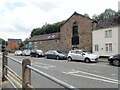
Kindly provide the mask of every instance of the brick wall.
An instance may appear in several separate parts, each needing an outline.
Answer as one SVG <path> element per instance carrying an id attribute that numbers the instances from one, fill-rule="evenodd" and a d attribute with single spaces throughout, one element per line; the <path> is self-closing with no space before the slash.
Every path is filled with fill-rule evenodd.
<path id="1" fill-rule="evenodd" d="M 13 53 L 18 49 L 19 49 L 20 45 L 19 47 L 19 44 L 15 43 L 17 42 L 11 41 L 10 42 L 8 45 L 9 50 L 12 54 Z"/>

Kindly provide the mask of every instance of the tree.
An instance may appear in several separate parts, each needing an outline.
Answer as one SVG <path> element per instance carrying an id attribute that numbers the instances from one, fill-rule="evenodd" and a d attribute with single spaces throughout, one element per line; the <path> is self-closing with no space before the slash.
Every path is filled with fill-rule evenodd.
<path id="1" fill-rule="evenodd" d="M 33 29 L 31 33 L 31 37 L 35 36 L 36 35 L 48 34 L 58 32 L 60 32 L 60 28 L 62 24 L 63 25 L 64 24 L 66 20 L 52 24 L 46 24 L 41 27 L 40 29 L 40 27 L 36 28 Z"/>
<path id="2" fill-rule="evenodd" d="M 93 19 L 97 21 L 103 20 L 111 18 L 114 18 L 118 16 L 119 15 L 120 15 L 120 14 L 118 14 L 119 13 L 111 9 L 106 9 L 104 12 L 98 15 L 93 15 L 92 19 Z"/>
<path id="3" fill-rule="evenodd" d="M 27 43 L 28 45 L 29 38 L 27 38 L 22 42 L 20 44 L 20 48 L 26 45 Z"/>
<path id="4" fill-rule="evenodd" d="M 89 18 L 89 16 L 86 12 L 84 15 L 84 16 Z"/>

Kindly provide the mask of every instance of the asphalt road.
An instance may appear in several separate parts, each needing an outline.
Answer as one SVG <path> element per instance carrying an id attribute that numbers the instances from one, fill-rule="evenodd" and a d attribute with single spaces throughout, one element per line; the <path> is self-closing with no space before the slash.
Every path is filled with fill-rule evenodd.
<path id="1" fill-rule="evenodd" d="M 61 60 L 47 59 L 43 57 L 37 58 L 32 57 L 28 56 L 15 56 L 11 54 L 8 55 L 19 60 L 20 61 L 21 61 L 26 58 L 30 59 L 32 63 L 32 66 L 43 72 L 44 72 L 56 78 L 65 82 L 78 88 L 118 88 L 118 67 L 117 67 L 110 65 L 106 59 L 99 59 L 99 62 L 97 63 L 86 63 L 78 61 L 75 61 L 69 62 L 66 60 Z M 60 85 L 56 84 L 42 76 L 37 74 L 34 72 L 32 72 L 32 86 L 36 88 L 63 88 Z M 22 69 L 21 65 L 17 63 L 10 60 L 9 59 L 9 64 L 8 64 L 10 67 L 11 68 L 21 76 L 23 75 L 21 73 Z M 14 80 L 18 86 L 19 87 L 21 87 L 20 83 L 22 83 L 16 79 L 17 80 Z"/>

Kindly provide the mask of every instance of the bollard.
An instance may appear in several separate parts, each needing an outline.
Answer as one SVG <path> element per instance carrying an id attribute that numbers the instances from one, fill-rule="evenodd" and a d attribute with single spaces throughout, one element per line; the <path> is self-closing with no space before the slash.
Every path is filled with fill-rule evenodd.
<path id="1" fill-rule="evenodd" d="M 5 79 L 5 74 L 7 77 L 7 69 L 8 68 L 4 67 L 8 65 L 8 58 L 4 55 L 7 55 L 7 53 L 8 52 L 4 51 L 2 57 L 2 82 L 7 81 L 6 77 Z"/>
<path id="2" fill-rule="evenodd" d="M 31 85 L 31 70 L 25 66 L 30 65 L 31 65 L 31 63 L 29 59 L 24 59 L 22 63 L 22 90 L 28 90 L 28 85 L 27 84 Z"/>

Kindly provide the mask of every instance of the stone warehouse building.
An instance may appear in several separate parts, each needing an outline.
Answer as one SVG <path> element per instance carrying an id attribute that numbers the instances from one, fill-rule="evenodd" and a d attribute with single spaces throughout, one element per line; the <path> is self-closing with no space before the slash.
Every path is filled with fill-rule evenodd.
<path id="1" fill-rule="evenodd" d="M 32 46 L 34 50 L 35 48 L 43 50 L 45 53 L 48 50 L 53 50 L 51 49 L 59 50 L 63 52 L 67 52 L 66 53 L 70 50 L 76 48 L 83 49 L 81 50 L 90 51 L 91 53 L 92 49 L 92 36 L 93 24 L 96 23 L 96 22 L 89 18 L 77 13 L 76 11 L 70 18 L 68 18 L 64 25 L 61 26 L 60 32 L 56 33 L 55 33 L 44 35 L 33 36 L 29 41 L 29 45 L 33 45 Z"/>
<path id="2" fill-rule="evenodd" d="M 30 46 L 30 44 L 32 48 L 35 49 L 40 49 L 46 52 L 46 51 L 55 49 L 60 50 L 60 33 L 58 32 L 59 33 L 54 33 L 45 35 L 41 35 L 33 36 L 29 41 L 29 45 L 27 46 Z"/>

